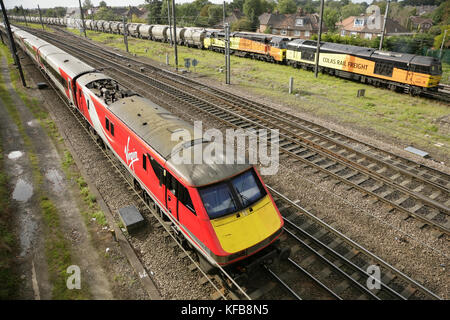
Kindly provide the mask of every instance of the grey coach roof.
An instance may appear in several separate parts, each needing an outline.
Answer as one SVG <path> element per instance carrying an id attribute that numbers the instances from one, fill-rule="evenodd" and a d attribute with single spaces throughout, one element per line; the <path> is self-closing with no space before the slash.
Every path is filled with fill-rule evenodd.
<path id="1" fill-rule="evenodd" d="M 139 96 L 131 96 L 120 100 L 108 106 L 109 109 L 142 139 L 165 159 L 168 167 L 175 172 L 190 185 L 195 186 L 200 186 L 213 183 L 235 175 L 251 167 L 249 164 L 216 164 L 204 158 L 201 164 L 193 164 L 194 160 L 194 150 L 197 150 L 189 142 L 182 147 L 186 152 L 190 153 L 192 162 L 185 164 L 178 164 L 172 156 L 182 149 L 175 149 L 181 140 L 177 141 L 171 137 L 173 133 L 180 133 L 183 131 L 190 134 L 190 138 L 194 139 L 194 130 L 193 126 L 147 99 Z M 202 153 L 205 147 L 215 144 L 215 142 L 196 140 L 202 147 Z M 224 154 L 218 154 L 215 158 L 224 160 Z"/>

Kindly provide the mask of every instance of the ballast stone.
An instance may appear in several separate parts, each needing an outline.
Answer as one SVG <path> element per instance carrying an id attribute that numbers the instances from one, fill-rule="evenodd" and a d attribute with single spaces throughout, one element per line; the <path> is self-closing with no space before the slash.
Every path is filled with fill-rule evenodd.
<path id="1" fill-rule="evenodd" d="M 129 234 L 131 234 L 135 232 L 146 223 L 143 217 L 135 206 L 131 205 L 119 209 L 119 212 L 120 218 L 126 229 Z"/>

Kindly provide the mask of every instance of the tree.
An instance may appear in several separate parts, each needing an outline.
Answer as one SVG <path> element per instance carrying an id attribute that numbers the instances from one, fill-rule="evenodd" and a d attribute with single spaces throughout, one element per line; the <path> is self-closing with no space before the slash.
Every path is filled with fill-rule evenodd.
<path id="1" fill-rule="evenodd" d="M 208 23 L 210 26 L 214 26 L 215 25 L 223 19 L 223 10 L 222 6 L 218 5 L 210 5 L 208 8 Z"/>
<path id="2" fill-rule="evenodd" d="M 99 4 L 100 7 L 107 7 L 107 3 L 105 1 L 101 1 Z"/>
<path id="3" fill-rule="evenodd" d="M 450 24 L 450 2 L 446 0 L 446 2 L 441 3 L 437 9 L 432 13 L 432 17 L 433 21 L 435 24 L 446 25 Z"/>
<path id="4" fill-rule="evenodd" d="M 326 7 L 324 8 L 323 19 L 325 24 L 328 30 L 332 32 L 336 30 L 336 23 L 339 21 L 340 17 L 338 10 L 332 8 Z"/>
<path id="5" fill-rule="evenodd" d="M 444 44 L 444 48 L 449 48 L 450 46 L 450 25 L 446 25 L 441 27 L 441 34 L 437 35 L 434 39 L 433 45 L 435 49 L 439 49 L 441 46 L 443 39 L 445 31 L 446 29 L 447 31 L 447 32 Z"/>
<path id="6" fill-rule="evenodd" d="M 162 1 L 158 0 L 146 0 L 147 4 L 148 13 L 148 17 L 147 20 L 149 24 L 158 24 L 162 23 L 161 13 Z"/>
<path id="7" fill-rule="evenodd" d="M 105 7 L 101 7 L 96 13 L 94 16 L 95 21 L 96 20 L 100 20 L 113 21 L 121 20 L 121 17 L 115 14 L 111 8 Z"/>
<path id="8" fill-rule="evenodd" d="M 260 15 L 265 11 L 265 7 L 262 0 L 245 0 L 243 7 L 243 12 L 250 21 L 254 20 L 254 16 L 258 17 Z"/>
<path id="9" fill-rule="evenodd" d="M 56 17 L 64 17 L 66 15 L 67 9 L 64 7 L 56 7 L 54 8 Z"/>
<path id="10" fill-rule="evenodd" d="M 93 8 L 93 4 L 92 4 L 91 0 L 85 0 L 83 3 L 83 8 L 85 9 L 89 9 Z"/>
<path id="11" fill-rule="evenodd" d="M 297 6 L 294 1 L 295 0 L 279 0 L 277 8 L 280 14 L 291 14 L 296 12 L 297 10 Z"/>
<path id="12" fill-rule="evenodd" d="M 238 9 L 242 12 L 243 12 L 243 8 L 245 0 L 234 0 L 227 6 L 231 7 L 232 11 L 234 9 Z"/>
<path id="13" fill-rule="evenodd" d="M 253 26 L 250 20 L 249 20 L 245 17 L 231 24 L 231 31 L 251 31 L 253 30 Z"/>
<path id="14" fill-rule="evenodd" d="M 361 14 L 365 11 L 361 5 L 359 4 L 357 4 L 351 3 L 347 5 L 342 7 L 341 10 L 341 18 L 344 19 L 351 16 L 357 16 Z"/>

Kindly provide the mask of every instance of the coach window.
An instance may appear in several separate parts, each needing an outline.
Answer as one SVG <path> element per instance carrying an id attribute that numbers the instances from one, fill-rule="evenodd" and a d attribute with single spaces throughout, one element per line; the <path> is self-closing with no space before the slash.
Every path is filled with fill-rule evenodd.
<path id="1" fill-rule="evenodd" d="M 111 121 L 110 126 L 110 132 L 113 137 L 114 135 L 114 125 Z"/>
<path id="2" fill-rule="evenodd" d="M 143 169 L 146 170 L 147 170 L 147 157 L 144 153 L 142 158 L 143 158 L 142 162 L 143 160 Z"/>
<path id="3" fill-rule="evenodd" d="M 109 119 L 105 117 L 105 126 L 106 130 L 108 130 L 109 132 L 110 128 L 110 124 Z"/>
<path id="4" fill-rule="evenodd" d="M 179 201 L 194 214 L 196 215 L 194 207 L 189 193 L 188 189 L 179 183 L 178 184 L 179 193 L 178 197 Z"/>
<path id="5" fill-rule="evenodd" d="M 159 181 L 159 184 L 161 187 L 162 183 L 163 173 L 163 169 L 161 165 L 153 158 L 149 155 L 148 156 L 149 160 L 153 170 L 155 174 Z"/>
<path id="6" fill-rule="evenodd" d="M 168 171 L 166 174 L 166 188 L 171 191 L 170 192 L 176 196 L 177 196 L 177 186 L 178 182 Z"/>

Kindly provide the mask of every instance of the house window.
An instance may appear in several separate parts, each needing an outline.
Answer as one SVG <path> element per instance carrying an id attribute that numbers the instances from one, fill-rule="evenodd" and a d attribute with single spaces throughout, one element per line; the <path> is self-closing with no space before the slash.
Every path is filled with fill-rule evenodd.
<path id="1" fill-rule="evenodd" d="M 355 28 L 357 25 L 357 27 L 364 26 L 364 19 L 362 18 L 357 18 L 354 20 L 354 24 Z"/>
<path id="2" fill-rule="evenodd" d="M 297 18 L 295 24 L 297 26 L 303 26 L 303 19 L 301 18 Z"/>
<path id="3" fill-rule="evenodd" d="M 310 37 L 310 32 L 309 31 L 305 31 L 304 35 L 306 36 L 304 37 Z"/>
<path id="4" fill-rule="evenodd" d="M 365 39 L 371 39 L 372 38 L 372 34 L 370 33 L 365 33 Z"/>
<path id="5" fill-rule="evenodd" d="M 295 30 L 294 33 L 295 36 L 301 36 L 301 32 L 299 30 Z"/>
<path id="6" fill-rule="evenodd" d="M 341 36 L 345 36 L 346 35 L 346 31 L 344 30 L 341 31 Z"/>
<path id="7" fill-rule="evenodd" d="M 287 35 L 287 30 L 281 30 L 281 33 L 279 34 L 283 35 Z"/>
<path id="8" fill-rule="evenodd" d="M 355 37 L 359 34 L 356 32 L 351 32 L 351 36 L 353 37 L 354 36 Z"/>

